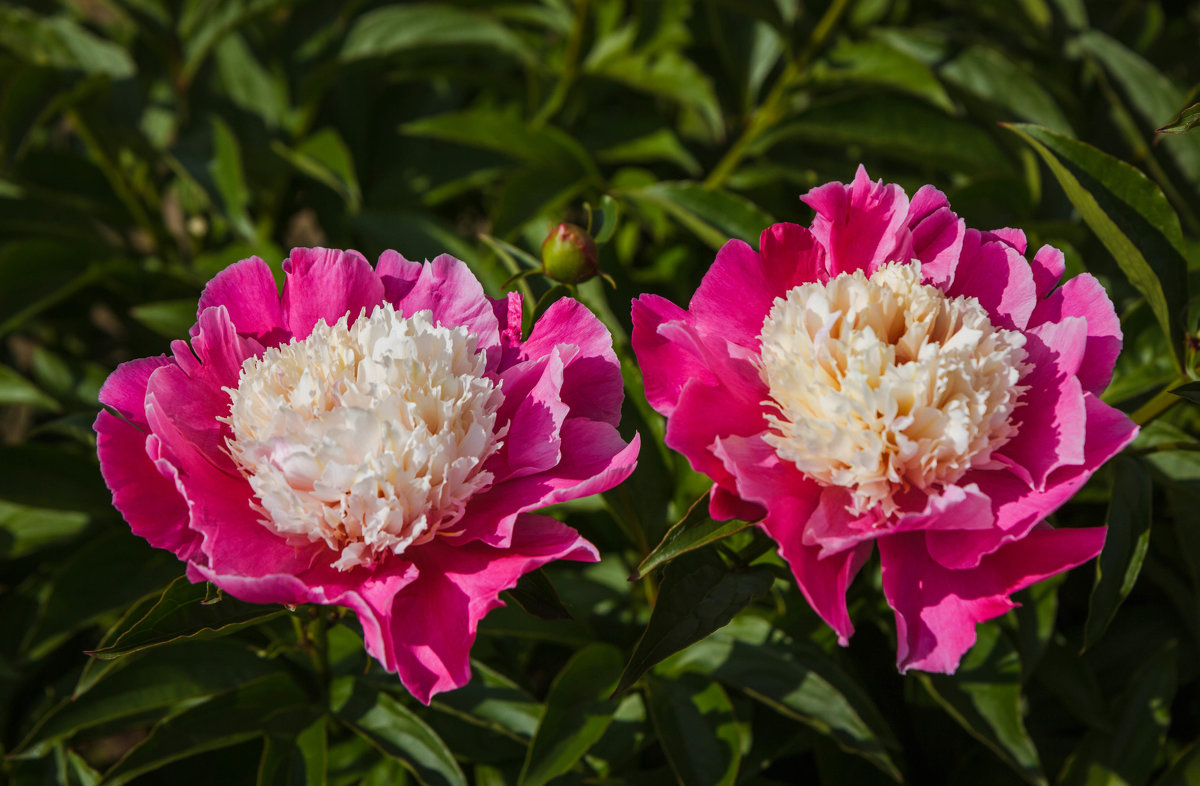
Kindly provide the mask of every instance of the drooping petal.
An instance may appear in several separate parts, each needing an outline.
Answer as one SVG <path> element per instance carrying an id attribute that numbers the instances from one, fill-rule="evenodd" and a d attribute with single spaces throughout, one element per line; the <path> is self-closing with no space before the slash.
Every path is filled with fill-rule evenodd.
<path id="1" fill-rule="evenodd" d="M 1105 527 L 1085 529 L 1038 529 L 983 559 L 976 568 L 950 571 L 928 556 L 922 533 L 906 533 L 879 539 L 884 593 L 895 612 L 898 638 L 897 662 L 901 672 L 913 668 L 929 672 L 954 673 L 964 653 L 976 642 L 975 625 L 1004 613 L 1015 606 L 1010 594 L 1095 557 L 1104 545 Z"/>
<path id="2" fill-rule="evenodd" d="M 434 693 L 461 686 L 470 680 L 469 653 L 480 620 L 492 609 L 503 604 L 497 595 L 515 584 L 522 575 L 556 559 L 594 561 L 600 558 L 594 547 L 574 531 L 550 517 L 523 515 L 517 520 L 509 546 L 501 551 L 477 542 L 455 547 L 437 541 L 420 550 L 416 558 L 419 577 L 395 597 L 390 614 L 391 629 L 385 632 L 398 642 L 393 648 L 394 663 L 384 663 L 397 671 L 408 690 L 420 701 L 427 704 Z"/>
<path id="3" fill-rule="evenodd" d="M 145 413 L 145 398 L 147 386 L 151 376 L 158 368 L 172 363 L 165 354 L 154 357 L 142 358 L 120 364 L 106 380 L 101 387 L 98 398 L 100 403 L 117 411 L 124 418 L 143 430 L 147 428 Z"/>

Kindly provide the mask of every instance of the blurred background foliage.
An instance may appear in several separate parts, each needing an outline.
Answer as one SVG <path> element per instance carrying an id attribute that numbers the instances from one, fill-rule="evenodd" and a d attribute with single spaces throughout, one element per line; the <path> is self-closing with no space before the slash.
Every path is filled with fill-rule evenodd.
<path id="1" fill-rule="evenodd" d="M 1053 0 L 486 0 L 394 4 L 284 0 L 67 0 L 0 4 L 0 746 L 11 784 L 234 783 L 631 783 L 1200 784 L 1200 460 L 1196 406 L 1162 390 L 1192 377 L 1196 310 L 1186 286 L 1200 268 L 1200 134 L 1155 135 L 1197 97 L 1200 2 Z M 415 260 L 447 251 L 467 261 L 495 296 L 510 276 L 532 266 L 551 222 L 588 223 L 587 204 L 606 236 L 599 261 L 616 286 L 595 279 L 570 290 L 611 326 L 629 385 L 624 430 L 645 435 L 638 473 L 607 496 L 556 510 L 608 555 L 597 565 L 558 564 L 526 580 L 480 628 L 473 683 L 422 708 L 365 656 L 354 622 L 328 610 L 259 608 L 187 583 L 175 558 L 134 538 L 112 508 L 96 467 L 92 429 L 98 386 L 119 361 L 161 353 L 193 323 L 199 288 L 223 266 L 255 253 L 276 266 L 293 245 L 355 247 L 371 258 L 392 247 Z M 1109 545 L 1099 562 L 1021 593 L 1022 608 L 985 626 L 956 677 L 896 673 L 893 622 L 869 564 L 850 593 L 857 634 L 845 650 L 808 608 L 764 536 L 737 523 L 718 527 L 690 507 L 708 483 L 661 446 L 662 421 L 646 405 L 628 342 L 630 297 L 650 290 L 684 303 L 726 238 L 751 241 L 773 220 L 810 221 L 797 195 L 827 180 L 849 181 L 861 161 L 875 179 L 941 188 L 970 227 L 1015 226 L 1066 251 L 1069 275 L 1086 269 L 1107 284 L 1122 317 L 1126 347 L 1106 399 L 1149 424 L 1137 443 L 1055 516 L 1057 525 L 1110 523 Z M 536 274 L 521 281 L 528 313 L 562 292 Z"/>

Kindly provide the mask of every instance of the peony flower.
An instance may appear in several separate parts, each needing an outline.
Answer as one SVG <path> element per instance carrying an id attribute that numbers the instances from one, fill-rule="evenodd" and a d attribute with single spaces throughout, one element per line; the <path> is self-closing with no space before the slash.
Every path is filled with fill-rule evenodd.
<path id="1" fill-rule="evenodd" d="M 821 185 L 802 198 L 817 213 L 809 229 L 782 222 L 763 231 L 758 252 L 736 239 L 722 247 L 686 310 L 652 294 L 633 301 L 633 345 L 643 371 L 649 403 L 667 418 L 666 443 L 714 480 L 709 506 L 713 518 L 756 521 L 778 544 L 808 602 L 845 644 L 854 630 L 844 601 L 847 586 L 878 544 L 884 592 L 896 618 L 899 668 L 951 673 L 975 640 L 975 624 L 1013 609 L 1012 593 L 1096 556 L 1102 547 L 1106 528 L 1054 529 L 1043 521 L 1138 432 L 1132 421 L 1097 397 L 1110 380 L 1122 337 L 1113 306 L 1098 282 L 1086 273 L 1058 285 L 1065 268 L 1062 252 L 1045 245 L 1027 262 L 1025 236 L 1018 230 L 967 230 L 938 189 L 926 185 L 910 200 L 900 186 L 871 182 L 861 166 L 853 183 Z"/>
<path id="2" fill-rule="evenodd" d="M 102 410 L 95 424 L 101 468 L 116 505 L 137 535 L 185 560 L 190 581 L 209 581 L 244 601 L 260 603 L 341 605 L 358 613 L 368 651 L 421 701 L 470 679 L 468 655 L 479 621 L 521 575 L 555 559 L 595 561 L 597 550 L 572 529 L 531 510 L 609 489 L 634 469 L 639 440 L 626 444 L 615 429 L 624 392 L 609 333 L 591 313 L 570 298 L 555 302 L 522 341 L 520 296 L 492 301 L 463 263 L 444 255 L 422 265 L 385 251 L 374 270 L 358 252 L 297 248 L 286 262 L 282 298 L 267 265 L 256 257 L 233 264 L 206 285 L 189 342 L 174 341 L 171 355 L 125 362 L 106 381 L 99 399 L 118 414 Z"/>

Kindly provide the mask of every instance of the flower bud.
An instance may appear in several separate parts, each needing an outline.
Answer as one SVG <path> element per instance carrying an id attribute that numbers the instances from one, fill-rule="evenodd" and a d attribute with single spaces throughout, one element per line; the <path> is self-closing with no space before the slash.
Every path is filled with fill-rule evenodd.
<path id="1" fill-rule="evenodd" d="M 598 266 L 598 255 L 595 241 L 586 231 L 574 224 L 563 222 L 551 230 L 542 245 L 542 261 L 545 275 L 557 282 L 565 284 L 574 284 L 588 280 L 596 274 Z"/>

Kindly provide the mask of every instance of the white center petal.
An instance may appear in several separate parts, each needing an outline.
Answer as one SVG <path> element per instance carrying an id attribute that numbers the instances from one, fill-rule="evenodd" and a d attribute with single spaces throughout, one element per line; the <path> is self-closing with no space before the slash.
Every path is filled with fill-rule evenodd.
<path id="1" fill-rule="evenodd" d="M 477 350 L 477 338 L 465 328 L 434 325 L 428 310 L 404 318 L 386 303 L 348 326 L 346 316 L 332 326 L 319 321 L 308 338 L 269 349 L 261 357 L 245 360 L 236 389 L 227 389 L 231 398 L 229 449 L 257 495 L 266 526 L 296 544 L 323 541 L 340 555 L 334 566 L 341 570 L 372 565 L 388 553 L 400 554 L 411 545 L 424 542 L 461 519 L 468 498 L 491 485 L 493 478 L 481 466 L 501 444 L 494 422 L 503 397 L 497 383 L 485 376 L 485 355 Z"/>
<path id="2" fill-rule="evenodd" d="M 762 374 L 769 389 L 772 427 L 764 437 L 779 455 L 822 484 L 847 488 L 857 513 L 880 506 L 886 515 L 896 511 L 895 494 L 913 487 L 926 491 L 954 483 L 969 469 L 995 466 L 990 455 L 1017 431 L 1012 415 L 1025 388 L 1016 384 L 1025 370 L 1024 334 L 995 327 L 975 297 L 949 297 L 935 287 L 921 283 L 920 263 L 884 265 L 868 278 L 862 271 L 837 276 L 826 284 L 806 283 L 777 298 L 761 330 Z"/>

